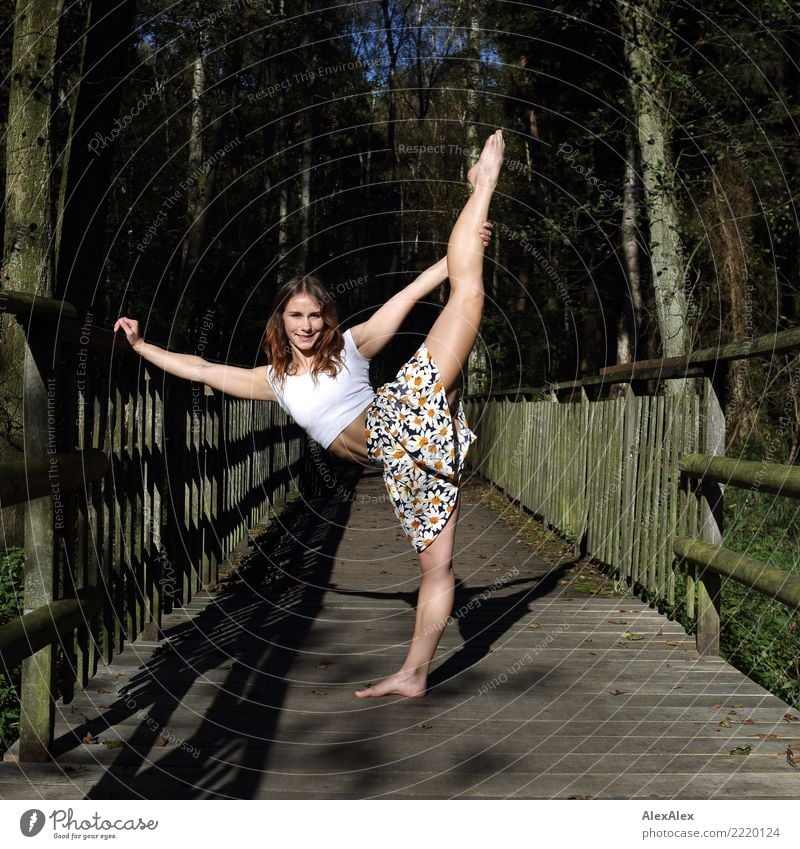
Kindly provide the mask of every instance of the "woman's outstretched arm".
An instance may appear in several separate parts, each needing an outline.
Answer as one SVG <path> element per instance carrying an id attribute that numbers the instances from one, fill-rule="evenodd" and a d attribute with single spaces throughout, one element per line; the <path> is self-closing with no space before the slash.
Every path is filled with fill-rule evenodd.
<path id="1" fill-rule="evenodd" d="M 372 358 L 392 339 L 415 304 L 435 290 L 448 276 L 447 258 L 444 257 L 417 276 L 412 282 L 397 293 L 384 304 L 366 321 L 351 328 L 353 339 L 360 352 L 367 358 Z M 479 233 L 484 245 L 488 245 L 491 235 L 491 222 L 485 222 L 481 227 Z"/>
<path id="2" fill-rule="evenodd" d="M 206 362 L 202 357 L 168 351 L 144 340 L 140 334 L 138 321 L 125 317 L 120 317 L 114 325 L 114 331 L 122 330 L 133 350 L 149 362 L 167 372 L 180 378 L 206 384 L 231 396 L 255 400 L 277 401 L 274 393 L 266 378 L 266 371 L 264 366 L 249 369 Z"/>

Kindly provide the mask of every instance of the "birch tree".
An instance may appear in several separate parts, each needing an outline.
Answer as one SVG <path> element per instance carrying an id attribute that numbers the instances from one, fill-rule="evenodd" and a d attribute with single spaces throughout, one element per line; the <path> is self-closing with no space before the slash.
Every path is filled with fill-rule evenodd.
<path id="1" fill-rule="evenodd" d="M 650 232 L 649 249 L 654 299 L 663 356 L 672 357 L 687 353 L 689 345 L 687 318 L 688 306 L 684 285 L 686 262 L 680 236 L 675 187 L 675 171 L 669 144 L 669 118 L 660 87 L 663 69 L 659 61 L 659 41 L 663 36 L 661 0 L 617 0 L 629 77 L 628 77 L 641 160 L 642 181 Z M 667 391 L 679 391 L 681 381 L 667 381 Z"/>
<path id="2" fill-rule="evenodd" d="M 630 363 L 635 357 L 641 326 L 642 306 L 638 208 L 637 146 L 634 142 L 633 136 L 630 132 L 626 139 L 626 154 L 623 187 L 623 195 L 621 229 L 621 252 L 627 286 L 625 304 L 619 318 L 617 344 L 617 363 Z"/>

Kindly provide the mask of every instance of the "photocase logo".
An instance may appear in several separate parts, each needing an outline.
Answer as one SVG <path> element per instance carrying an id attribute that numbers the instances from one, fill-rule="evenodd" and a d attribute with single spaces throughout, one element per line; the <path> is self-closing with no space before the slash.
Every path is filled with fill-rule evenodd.
<path id="1" fill-rule="evenodd" d="M 20 821 L 20 829 L 23 835 L 30 837 L 37 836 L 44 826 L 45 822 L 45 815 L 41 810 L 35 809 L 31 809 L 22 814 Z"/>

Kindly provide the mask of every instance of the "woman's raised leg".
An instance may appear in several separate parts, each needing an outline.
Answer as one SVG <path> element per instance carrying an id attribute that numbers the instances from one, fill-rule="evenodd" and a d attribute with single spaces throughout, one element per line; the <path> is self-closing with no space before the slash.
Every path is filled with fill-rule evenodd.
<path id="1" fill-rule="evenodd" d="M 361 697 L 378 697 L 392 694 L 410 697 L 423 697 L 426 692 L 428 671 L 437 646 L 453 607 L 455 579 L 452 564 L 454 541 L 460 501 L 457 501 L 452 513 L 443 529 L 429 546 L 419 554 L 421 578 L 414 631 L 407 656 L 399 671 L 375 685 L 356 691 L 355 695 Z"/>
<path id="2" fill-rule="evenodd" d="M 503 133 L 499 130 L 488 138 L 478 161 L 469 171 L 468 179 L 473 188 L 472 194 L 462 210 L 451 232 L 448 244 L 447 261 L 450 290 L 448 301 L 434 323 L 425 341 L 428 350 L 438 367 L 446 393 L 456 386 L 478 334 L 484 301 L 483 276 L 484 245 L 478 233 L 482 223 L 487 220 L 490 202 L 498 181 L 504 150 Z"/>
<path id="3" fill-rule="evenodd" d="M 438 367 L 449 404 L 455 402 L 463 367 L 476 340 L 482 313 L 484 296 L 482 274 L 484 247 L 479 234 L 481 224 L 487 220 L 490 201 L 498 181 L 504 150 L 503 134 L 499 130 L 486 141 L 478 163 L 467 173 L 473 192 L 452 229 L 448 245 L 447 261 L 451 290 L 447 303 L 436 320 L 425 341 L 429 353 Z M 452 611 L 454 595 L 454 578 L 452 559 L 460 503 L 458 499 L 445 527 L 419 556 L 421 577 L 414 631 L 406 659 L 398 672 L 375 685 L 356 691 L 358 697 L 377 697 L 392 694 L 420 698 L 426 694 L 428 671 L 442 633 Z"/>

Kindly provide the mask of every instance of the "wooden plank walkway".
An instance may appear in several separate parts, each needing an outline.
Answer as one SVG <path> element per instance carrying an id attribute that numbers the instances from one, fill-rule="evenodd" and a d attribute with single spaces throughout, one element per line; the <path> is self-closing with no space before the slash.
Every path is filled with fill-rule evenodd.
<path id="1" fill-rule="evenodd" d="M 230 798 L 799 798 L 800 772 L 787 762 L 787 746 L 800 743 L 800 714 L 719 659 L 702 660 L 681 628 L 637 600 L 604 592 L 585 594 L 588 566 L 547 562 L 482 502 L 487 490 L 482 484 L 465 487 L 456 570 L 460 582 L 453 623 L 442 639 L 427 699 L 356 700 L 352 690 L 397 668 L 412 626 L 417 574 L 415 557 L 399 533 L 379 477 L 365 477 L 352 496 L 290 507 L 285 517 L 257 537 L 266 556 L 253 549 L 224 591 L 206 593 L 165 619 L 166 643 L 131 645 L 60 713 L 53 765 L 0 764 L 0 799 Z"/>

